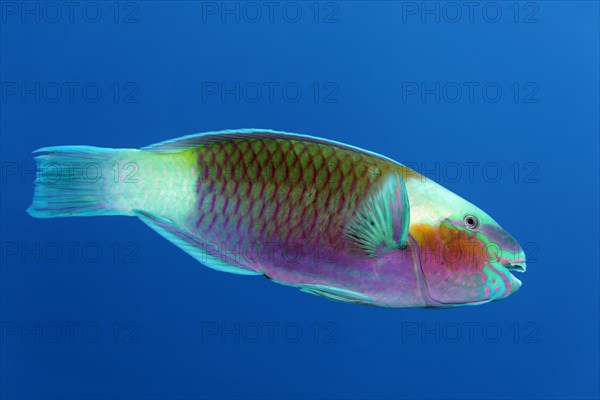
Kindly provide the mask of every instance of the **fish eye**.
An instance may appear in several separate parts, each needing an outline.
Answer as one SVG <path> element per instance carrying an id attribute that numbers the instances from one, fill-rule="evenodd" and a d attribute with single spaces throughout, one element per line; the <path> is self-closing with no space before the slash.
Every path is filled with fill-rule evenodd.
<path id="1" fill-rule="evenodd" d="M 466 215 L 463 220 L 464 224 L 467 229 L 473 230 L 478 228 L 479 226 L 479 219 L 476 217 L 472 215 Z"/>

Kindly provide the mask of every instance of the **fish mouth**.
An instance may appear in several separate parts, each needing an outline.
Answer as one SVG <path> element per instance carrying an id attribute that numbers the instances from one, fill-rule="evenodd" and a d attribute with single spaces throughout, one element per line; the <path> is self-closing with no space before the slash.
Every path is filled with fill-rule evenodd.
<path id="1" fill-rule="evenodd" d="M 522 283 L 514 274 L 515 271 L 523 274 L 526 270 L 526 265 L 524 260 L 517 260 L 519 261 L 506 262 L 501 264 L 510 282 L 510 294 L 513 294 L 519 290 L 522 285 Z"/>
<path id="2" fill-rule="evenodd" d="M 526 272 L 526 264 L 523 260 L 522 262 L 508 262 L 503 264 L 504 267 L 510 271 L 516 271 L 522 273 Z"/>

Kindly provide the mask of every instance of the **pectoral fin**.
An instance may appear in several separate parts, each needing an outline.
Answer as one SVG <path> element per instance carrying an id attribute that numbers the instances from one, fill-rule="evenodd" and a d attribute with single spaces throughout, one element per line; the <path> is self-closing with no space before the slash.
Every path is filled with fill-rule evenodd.
<path id="1" fill-rule="evenodd" d="M 358 206 L 354 215 L 344 228 L 344 233 L 350 242 L 353 250 L 358 253 L 369 257 L 373 257 L 394 249 L 402 249 L 407 246 L 410 217 L 410 210 L 408 197 L 404 181 L 400 173 L 392 172 L 380 179 Z"/>
<path id="2" fill-rule="evenodd" d="M 261 275 L 261 273 L 225 261 L 222 256 L 214 252 L 211 246 L 206 245 L 202 240 L 194 236 L 184 228 L 180 227 L 170 220 L 141 210 L 134 210 L 135 215 L 141 220 L 162 236 L 208 267 L 219 271 L 244 275 Z"/>

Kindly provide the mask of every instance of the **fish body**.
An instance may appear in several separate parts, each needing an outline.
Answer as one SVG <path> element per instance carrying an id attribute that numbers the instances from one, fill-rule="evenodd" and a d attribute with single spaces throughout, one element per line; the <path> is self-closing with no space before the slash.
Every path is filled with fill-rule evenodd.
<path id="1" fill-rule="evenodd" d="M 517 242 L 483 211 L 429 179 L 386 157 L 344 144 L 308 136 L 263 130 L 242 130 L 192 135 L 139 149 L 102 149 L 85 146 L 63 146 L 41 149 L 44 154 L 36 158 L 42 173 L 50 164 L 62 165 L 60 178 L 38 177 L 34 201 L 28 212 L 37 217 L 112 215 L 129 215 L 137 217 L 202 263 L 217 270 L 246 275 L 262 275 L 274 281 L 334 300 L 387 307 L 442 307 L 482 303 L 506 297 L 518 290 L 520 283 L 509 270 L 524 269 L 525 257 Z M 477 219 L 477 227 L 465 227 L 467 217 Z M 91 164 L 102 173 L 88 177 Z"/>

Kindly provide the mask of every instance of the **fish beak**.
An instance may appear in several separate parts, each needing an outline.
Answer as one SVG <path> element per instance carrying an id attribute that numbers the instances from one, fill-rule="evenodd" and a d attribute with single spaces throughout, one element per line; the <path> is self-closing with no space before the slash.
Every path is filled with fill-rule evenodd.
<path id="1" fill-rule="evenodd" d="M 515 293 L 521 287 L 522 283 L 519 279 L 514 276 L 512 272 L 516 271 L 522 273 L 526 271 L 526 264 L 524 260 L 522 261 L 508 262 L 503 264 L 504 268 L 506 268 L 509 272 L 511 284 L 511 294 Z"/>
<path id="2" fill-rule="evenodd" d="M 518 291 L 522 284 L 522 282 L 511 274 L 511 289 L 510 293 L 513 294 Z"/>
<path id="3" fill-rule="evenodd" d="M 510 271 L 516 271 L 522 273 L 526 272 L 526 264 L 523 260 L 523 262 L 508 262 L 503 265 L 504 267 Z"/>

